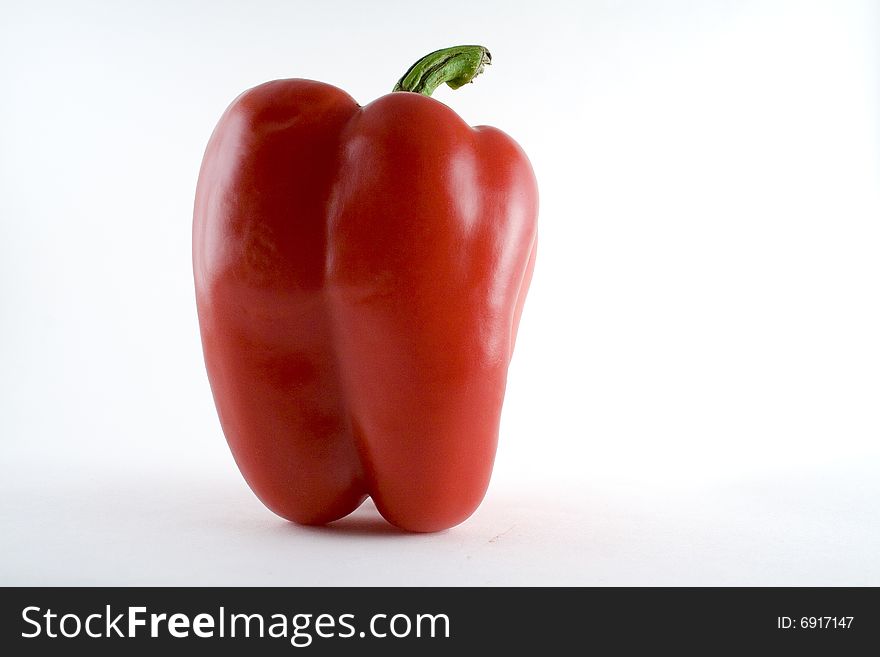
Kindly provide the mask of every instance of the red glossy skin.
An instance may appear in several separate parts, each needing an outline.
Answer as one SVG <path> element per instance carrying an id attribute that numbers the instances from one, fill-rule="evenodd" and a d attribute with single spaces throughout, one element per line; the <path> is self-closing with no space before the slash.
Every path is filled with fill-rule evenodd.
<path id="1" fill-rule="evenodd" d="M 349 514 L 369 495 L 387 521 L 409 531 L 437 531 L 460 523 L 476 509 L 485 494 L 493 464 L 509 361 L 534 262 L 538 187 L 524 152 L 506 134 L 489 127 L 470 128 L 448 106 L 423 95 L 396 91 L 362 108 L 342 90 L 320 82 L 294 79 L 266 83 L 240 95 L 224 113 L 208 144 L 198 183 L 193 225 L 193 257 L 197 304 L 206 365 L 221 424 L 237 464 L 253 491 L 274 513 L 303 524 L 323 524 Z"/>

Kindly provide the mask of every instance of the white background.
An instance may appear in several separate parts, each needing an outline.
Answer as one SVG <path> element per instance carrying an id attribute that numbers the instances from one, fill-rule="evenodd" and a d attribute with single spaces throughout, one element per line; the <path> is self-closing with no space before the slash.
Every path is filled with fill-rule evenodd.
<path id="1" fill-rule="evenodd" d="M 880 585 L 880 10 L 871 2 L 455 2 L 286 2 L 4 3 L 0 25 L 0 401 L 0 584 L 505 584 Z M 368 506 L 330 528 L 301 528 L 276 518 L 247 490 L 224 443 L 202 364 L 189 262 L 192 197 L 204 145 L 224 108 L 241 90 L 275 77 L 310 77 L 342 86 L 363 104 L 387 92 L 411 62 L 432 49 L 462 43 L 487 44 L 495 62 L 472 87 L 435 94 L 471 123 L 496 125 L 516 138 L 532 159 L 541 190 L 540 251 L 510 377 L 495 475 L 484 505 L 464 525 L 437 535 L 403 535 L 383 523 Z"/>

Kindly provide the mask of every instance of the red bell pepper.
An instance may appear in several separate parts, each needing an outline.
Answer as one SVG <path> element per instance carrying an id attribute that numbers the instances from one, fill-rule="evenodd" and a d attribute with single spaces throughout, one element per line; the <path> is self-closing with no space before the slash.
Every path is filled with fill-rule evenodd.
<path id="1" fill-rule="evenodd" d="M 453 110 L 429 96 L 443 82 L 455 89 L 472 80 L 491 59 L 485 47 L 465 46 L 436 51 L 416 63 L 390 93 L 362 107 L 341 89 L 319 82 L 297 78 L 268 82 L 243 93 L 227 108 L 208 143 L 196 191 L 193 231 L 193 261 L 197 306 L 206 367 L 221 424 L 238 466 L 255 494 L 276 514 L 302 524 L 324 524 L 349 514 L 369 495 L 387 520 L 406 531 L 436 531 L 459 524 L 475 510 L 486 492 L 493 464 L 508 367 L 535 259 L 538 187 L 526 155 L 510 137 L 493 127 L 469 127 Z"/>

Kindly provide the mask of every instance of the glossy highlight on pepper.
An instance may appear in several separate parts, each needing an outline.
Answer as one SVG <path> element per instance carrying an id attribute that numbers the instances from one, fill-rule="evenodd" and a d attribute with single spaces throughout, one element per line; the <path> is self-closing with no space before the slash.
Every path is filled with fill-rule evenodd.
<path id="1" fill-rule="evenodd" d="M 456 88 L 472 80 L 492 59 L 481 46 L 461 46 L 432 53 L 412 66 L 393 91 L 362 107 L 336 86 L 305 79 L 278 80 L 257 86 L 236 98 L 221 118 L 208 143 L 198 180 L 193 221 L 193 261 L 197 308 L 206 367 L 224 435 L 247 483 L 268 508 L 284 518 L 303 524 L 325 524 L 351 513 L 370 495 L 385 519 L 404 530 L 426 532 L 451 528 L 471 515 L 485 495 L 493 466 L 508 369 L 535 260 L 538 194 L 534 174 L 524 151 L 505 133 L 489 126 L 469 127 L 451 108 L 429 96 L 442 83 Z"/>

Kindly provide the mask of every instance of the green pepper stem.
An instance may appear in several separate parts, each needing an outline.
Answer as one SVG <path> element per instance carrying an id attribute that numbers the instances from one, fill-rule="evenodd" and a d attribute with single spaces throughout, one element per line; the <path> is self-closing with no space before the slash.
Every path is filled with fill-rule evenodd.
<path id="1" fill-rule="evenodd" d="M 430 96 L 440 86 L 445 83 L 452 89 L 456 89 L 470 82 L 484 70 L 485 66 L 491 64 L 491 55 L 485 47 L 472 45 L 451 47 L 435 51 L 425 56 L 412 65 L 394 87 L 393 91 L 408 91 Z"/>

